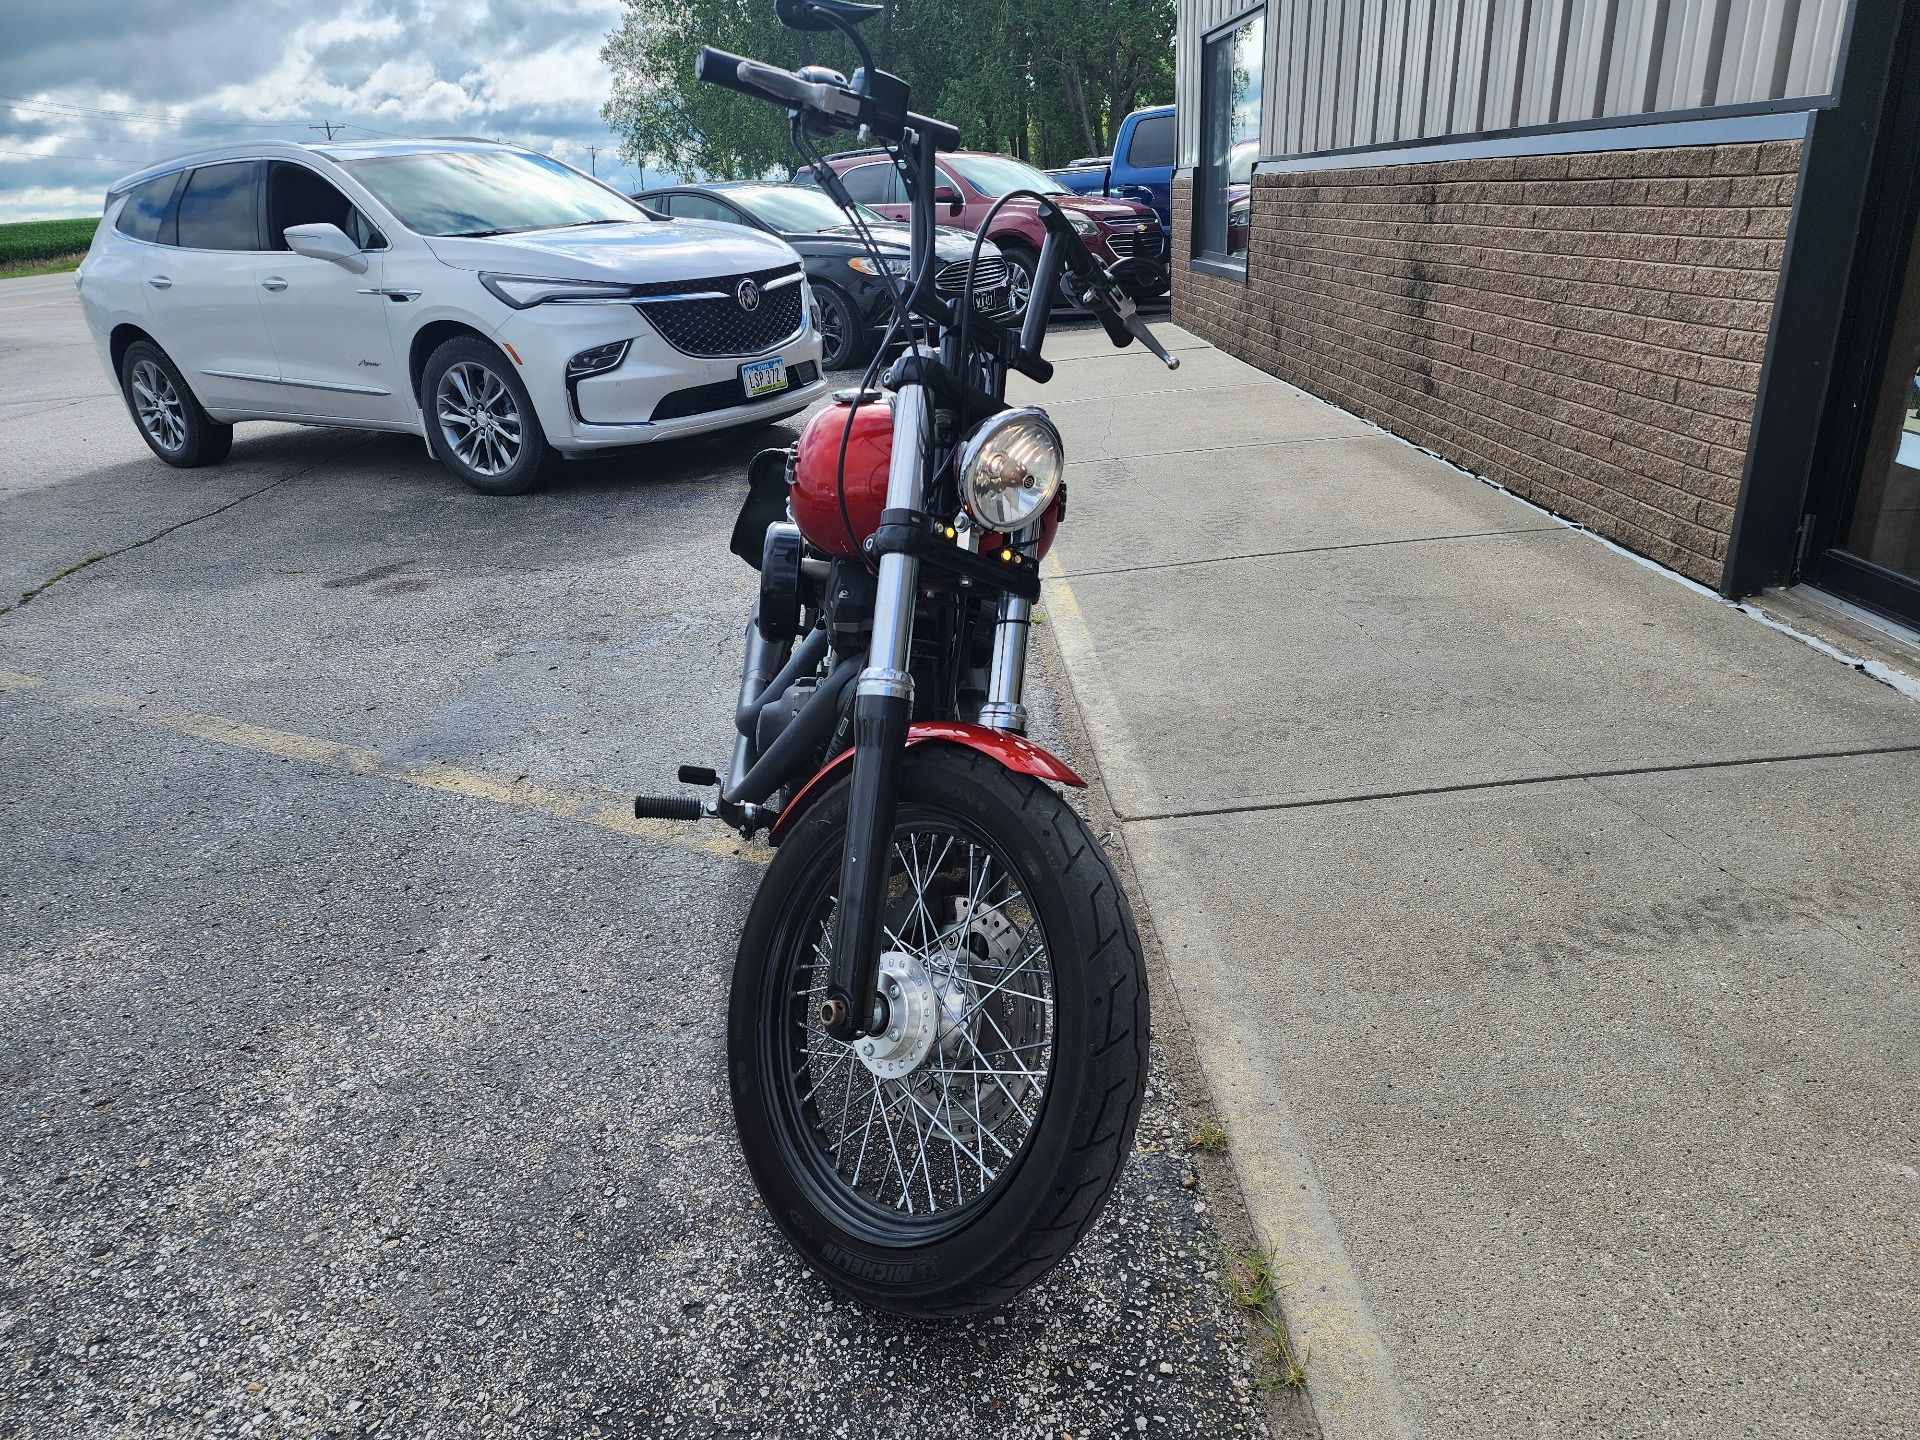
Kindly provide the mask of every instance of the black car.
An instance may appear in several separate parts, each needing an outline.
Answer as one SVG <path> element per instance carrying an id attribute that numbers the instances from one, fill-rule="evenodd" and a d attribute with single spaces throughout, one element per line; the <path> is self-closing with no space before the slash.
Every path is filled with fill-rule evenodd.
<path id="1" fill-rule="evenodd" d="M 786 183 L 729 182 L 656 188 L 631 197 L 653 212 L 673 218 L 715 221 L 750 226 L 775 233 L 792 245 L 802 258 L 818 308 L 826 369 L 845 369 L 863 360 L 887 329 L 890 316 L 886 283 L 840 209 L 819 189 Z M 937 287 L 955 296 L 963 289 L 976 238 L 967 232 L 942 228 L 937 237 Z M 1008 308 L 1008 268 L 997 246 L 984 242 L 973 290 L 975 307 L 982 313 L 1001 314 Z M 904 274 L 910 252 L 908 227 L 869 211 L 862 211 L 884 261 L 897 274 Z"/>

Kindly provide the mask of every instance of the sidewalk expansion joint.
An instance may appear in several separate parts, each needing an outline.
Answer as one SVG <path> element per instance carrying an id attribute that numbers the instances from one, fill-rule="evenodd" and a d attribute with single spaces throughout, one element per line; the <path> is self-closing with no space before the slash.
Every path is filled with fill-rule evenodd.
<path id="1" fill-rule="evenodd" d="M 1326 435 L 1311 435 L 1225 444 L 1214 446 L 1197 446 L 1147 452 L 1077 456 L 1077 460 L 1087 464 L 1166 459 L 1171 457 L 1251 449 L 1369 439 L 1376 438 L 1372 432 L 1345 431 Z"/>
<path id="2" fill-rule="evenodd" d="M 1473 539 L 1496 538 L 1528 534 L 1559 532 L 1564 528 L 1555 524 L 1519 528 L 1350 542 L 1146 563 L 1132 565 L 1077 569 L 1070 576 L 1075 581 L 1092 577 L 1334 552 Z"/>
<path id="3" fill-rule="evenodd" d="M 1920 752 L 1920 743 L 1880 746 L 1577 771 L 1328 796 L 1128 814 L 1114 806 L 1116 817 L 1126 823 L 1161 821 L 1303 809 L 1523 787 L 1577 781 L 1714 770 Z"/>

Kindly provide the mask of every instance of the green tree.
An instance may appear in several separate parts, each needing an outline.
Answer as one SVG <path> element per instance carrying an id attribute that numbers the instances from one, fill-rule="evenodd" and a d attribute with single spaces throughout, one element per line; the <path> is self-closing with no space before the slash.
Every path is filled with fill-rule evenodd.
<path id="1" fill-rule="evenodd" d="M 1052 166 L 1082 154 L 1105 153 L 1118 124 L 1131 109 L 1172 99 L 1174 0 L 887 0 L 885 11 L 864 32 L 880 64 L 912 83 L 915 107 L 957 124 L 969 148 L 1006 151 Z M 856 62 L 850 47 L 836 34 L 804 35 L 779 26 L 770 0 L 625 0 L 625 13 L 601 51 L 613 74 L 613 91 L 602 113 L 621 139 L 624 160 L 676 172 L 755 176 L 784 171 L 794 163 L 784 117 L 771 106 L 695 81 L 692 68 L 702 43 L 788 66 L 819 62 L 849 72 Z"/>

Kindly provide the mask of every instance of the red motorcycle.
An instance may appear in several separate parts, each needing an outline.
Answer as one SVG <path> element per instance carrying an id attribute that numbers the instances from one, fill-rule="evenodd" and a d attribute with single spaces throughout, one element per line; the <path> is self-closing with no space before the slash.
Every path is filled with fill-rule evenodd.
<path id="1" fill-rule="evenodd" d="M 819 65 L 795 72 L 705 48 L 698 78 L 786 108 L 795 144 L 857 231 L 865 224 L 815 143 L 837 132 L 863 131 L 892 154 L 911 202 L 912 265 L 897 285 L 894 333 L 914 340 L 882 374 L 883 344 L 863 381 L 810 421 L 796 448 L 756 456 L 731 548 L 759 570 L 728 773 L 686 766 L 680 781 L 715 788 L 713 798 L 640 797 L 636 816 L 718 819 L 777 845 L 738 946 L 729 1011 L 730 1089 L 743 1150 L 771 1216 L 811 1264 L 848 1295 L 916 1317 L 964 1314 L 1002 1304 L 1056 1265 L 1100 1212 L 1131 1147 L 1148 1063 L 1149 1011 L 1140 944 L 1125 894 L 1099 843 L 1054 785 L 1084 785 L 1070 767 L 1025 738 L 1024 677 L 1038 566 L 1065 515 L 1062 438 L 1043 410 L 1005 404 L 1010 371 L 1046 382 L 1047 306 L 1030 306 L 1018 334 L 977 311 L 968 276 L 957 288 L 934 259 L 936 153 L 959 146 L 955 128 L 909 111 L 909 85 L 877 68 L 856 27 L 880 8 L 841 0 L 777 0 L 787 26 L 845 34 L 863 63 L 850 80 Z M 1139 340 L 1176 368 L 1047 196 L 1017 191 L 1038 202 L 1047 227 L 1035 293 L 1063 292 L 1098 318 L 1117 346 Z"/>

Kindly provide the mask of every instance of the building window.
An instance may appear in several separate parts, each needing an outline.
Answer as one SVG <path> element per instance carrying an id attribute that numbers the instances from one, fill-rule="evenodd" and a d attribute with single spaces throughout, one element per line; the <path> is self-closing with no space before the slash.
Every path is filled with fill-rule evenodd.
<path id="1" fill-rule="evenodd" d="M 1248 250 L 1252 167 L 1259 148 L 1265 48 L 1263 16 L 1257 15 L 1206 40 L 1203 51 L 1201 97 L 1202 121 L 1202 154 L 1197 181 L 1196 251 L 1202 255 L 1242 262 Z"/>

